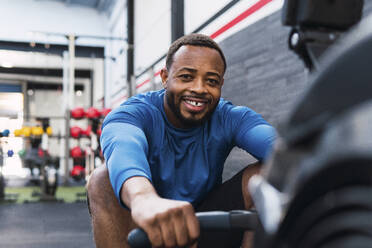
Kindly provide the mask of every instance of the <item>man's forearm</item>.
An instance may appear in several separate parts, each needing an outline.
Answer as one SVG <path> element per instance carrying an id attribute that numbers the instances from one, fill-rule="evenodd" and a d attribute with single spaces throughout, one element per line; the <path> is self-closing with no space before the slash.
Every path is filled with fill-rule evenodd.
<path id="1" fill-rule="evenodd" d="M 144 197 L 147 198 L 154 197 L 158 197 L 158 196 L 153 186 L 150 181 L 146 178 L 145 177 L 135 176 L 137 177 L 132 177 L 125 181 L 125 182 L 122 187 L 120 196 L 123 203 L 127 205 L 130 209 L 132 206 L 133 202 L 140 198 Z"/>

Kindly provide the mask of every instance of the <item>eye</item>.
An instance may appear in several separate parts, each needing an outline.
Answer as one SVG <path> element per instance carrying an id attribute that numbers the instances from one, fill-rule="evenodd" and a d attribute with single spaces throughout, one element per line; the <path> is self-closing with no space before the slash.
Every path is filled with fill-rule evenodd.
<path id="1" fill-rule="evenodd" d="M 207 80 L 209 84 L 213 85 L 214 86 L 220 85 L 219 84 L 219 80 L 214 79 L 212 78 L 208 78 Z"/>
<path id="2" fill-rule="evenodd" d="M 179 78 L 181 78 L 181 80 L 185 81 L 189 81 L 193 79 L 192 75 L 188 74 L 183 74 L 179 75 Z"/>

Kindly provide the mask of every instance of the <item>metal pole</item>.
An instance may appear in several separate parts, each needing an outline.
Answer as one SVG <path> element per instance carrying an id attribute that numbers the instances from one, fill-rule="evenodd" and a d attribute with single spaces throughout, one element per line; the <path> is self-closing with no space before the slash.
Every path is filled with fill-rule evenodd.
<path id="1" fill-rule="evenodd" d="M 74 89 L 75 84 L 74 80 L 75 64 L 75 35 L 72 34 L 68 36 L 69 38 L 69 109 L 72 109 L 74 106 L 74 100 L 75 94 Z"/>
<path id="2" fill-rule="evenodd" d="M 133 84 L 132 79 L 134 75 L 134 0 L 127 0 L 127 39 L 128 43 L 127 50 L 127 69 L 128 97 L 131 97 L 133 94 Z"/>
<path id="3" fill-rule="evenodd" d="M 154 73 L 154 69 L 152 66 L 151 68 L 148 73 L 149 73 L 151 87 L 149 88 L 152 90 L 156 90 L 155 79 L 154 75 L 155 71 Z"/>
<path id="4" fill-rule="evenodd" d="M 172 42 L 173 42 L 184 35 L 184 0 L 171 0 L 171 34 Z"/>
<path id="5" fill-rule="evenodd" d="M 95 67 L 95 55 L 93 52 L 91 56 L 92 60 L 92 66 L 90 72 L 90 96 L 89 98 L 90 106 L 93 106 L 94 98 L 94 83 Z"/>
<path id="6" fill-rule="evenodd" d="M 68 82 L 65 82 L 67 90 L 66 95 L 66 101 L 65 118 L 65 149 L 64 153 L 65 161 L 65 168 L 64 184 L 66 185 L 68 184 L 69 166 L 70 162 L 69 155 L 69 140 L 70 118 L 70 110 L 74 107 L 74 103 L 75 91 L 74 92 L 75 84 L 74 80 L 75 70 L 75 35 L 72 34 L 68 36 L 69 41 L 68 64 L 68 68 L 63 72 L 68 71 Z M 65 81 L 67 78 L 65 76 Z M 66 65 L 67 67 L 67 62 Z"/>
<path id="7" fill-rule="evenodd" d="M 24 111 L 23 116 L 24 120 L 27 122 L 29 121 L 30 109 L 30 103 L 29 105 L 30 97 L 28 96 L 27 87 L 27 83 L 28 82 L 24 81 L 21 83 L 22 87 L 22 91 L 24 99 L 23 100 Z"/>
<path id="8" fill-rule="evenodd" d="M 70 124 L 69 103 L 69 80 L 68 82 L 69 76 L 69 54 L 66 50 L 63 53 L 63 108 L 64 122 L 62 126 L 62 130 L 63 144 L 61 144 L 61 153 L 60 153 L 64 163 L 63 162 L 64 167 L 63 169 L 64 173 L 64 177 L 63 184 L 67 186 L 68 180 L 67 180 L 69 173 L 69 128 Z"/>

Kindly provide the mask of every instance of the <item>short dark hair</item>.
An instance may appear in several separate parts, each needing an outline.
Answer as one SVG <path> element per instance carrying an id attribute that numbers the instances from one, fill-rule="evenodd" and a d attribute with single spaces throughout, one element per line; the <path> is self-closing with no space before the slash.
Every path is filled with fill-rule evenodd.
<path id="1" fill-rule="evenodd" d="M 218 51 L 223 61 L 224 65 L 224 71 L 226 71 L 226 66 L 227 66 L 225 57 L 222 51 L 222 50 L 216 42 L 208 36 L 206 35 L 200 34 L 192 34 L 186 35 L 178 39 L 172 43 L 168 51 L 166 59 L 166 67 L 169 72 L 171 66 L 173 62 L 173 57 L 180 47 L 187 45 L 195 46 L 208 47 L 214 49 Z"/>

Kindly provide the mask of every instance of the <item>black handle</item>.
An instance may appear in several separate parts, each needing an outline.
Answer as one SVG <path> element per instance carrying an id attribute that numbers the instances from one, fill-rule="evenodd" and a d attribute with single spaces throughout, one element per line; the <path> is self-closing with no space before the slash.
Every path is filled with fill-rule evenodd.
<path id="1" fill-rule="evenodd" d="M 151 243 L 147 235 L 144 230 L 140 229 L 141 228 L 136 228 L 129 233 L 128 238 L 128 242 L 131 248 L 151 248 Z"/>
<path id="2" fill-rule="evenodd" d="M 228 212 L 222 211 L 202 212 L 196 213 L 198 219 L 200 224 L 200 231 L 223 230 L 254 230 L 258 223 L 258 217 L 256 212 L 239 210 L 236 210 Z M 131 248 L 151 248 L 151 244 L 146 233 L 141 229 L 138 228 L 131 231 L 128 236 L 128 242 Z"/>

